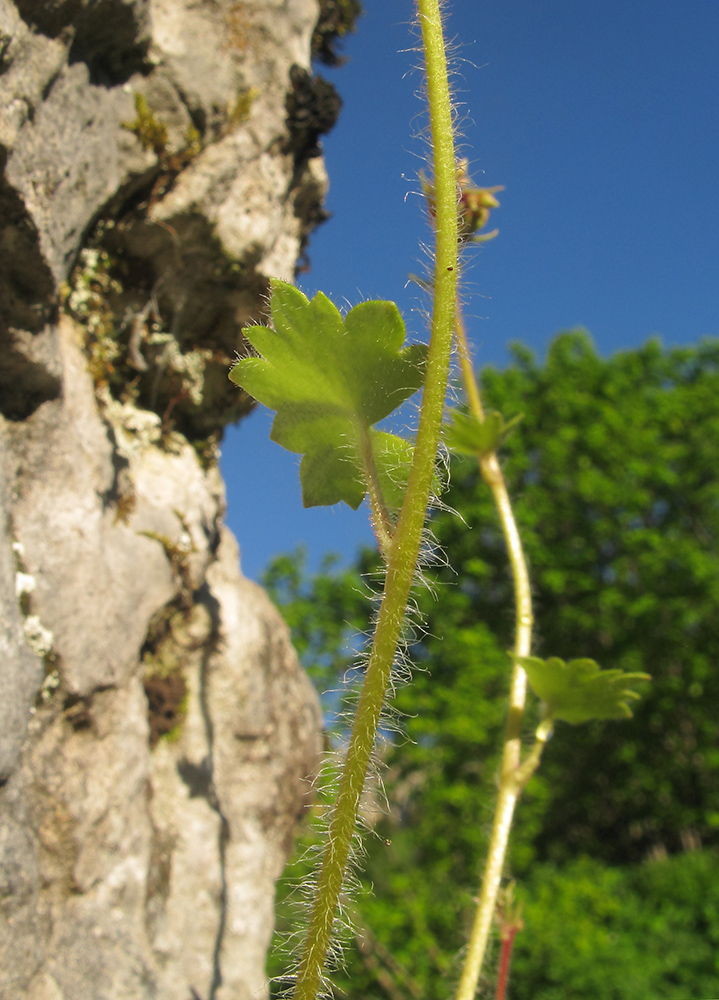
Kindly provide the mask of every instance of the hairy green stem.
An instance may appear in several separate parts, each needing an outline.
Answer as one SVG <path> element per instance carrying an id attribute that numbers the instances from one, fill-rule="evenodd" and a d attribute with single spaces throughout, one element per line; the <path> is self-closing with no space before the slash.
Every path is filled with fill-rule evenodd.
<path id="1" fill-rule="evenodd" d="M 536 769 L 546 737 L 543 730 L 525 763 L 521 763 L 521 730 L 526 694 L 526 673 L 516 661 L 511 674 L 508 718 L 505 734 L 497 802 L 481 891 L 455 1000 L 474 1000 L 494 916 L 515 808 L 524 786 Z M 478 457 L 481 474 L 492 492 L 507 547 L 514 584 L 516 612 L 514 656 L 530 655 L 533 620 L 530 583 L 525 556 L 503 475 L 495 451 Z M 457 303 L 455 332 L 457 339 L 464 385 L 471 411 L 481 421 L 484 415 L 461 312 Z"/>
<path id="2" fill-rule="evenodd" d="M 388 556 L 389 545 L 394 528 L 383 494 L 377 470 L 372 444 L 371 436 L 368 429 L 362 428 L 360 432 L 360 449 L 367 483 L 371 514 L 371 520 L 380 553 L 386 562 Z"/>
<path id="3" fill-rule="evenodd" d="M 417 0 L 425 55 L 436 189 L 436 277 L 431 337 L 416 447 L 405 500 L 387 552 L 387 575 L 370 656 L 332 817 L 316 895 L 294 992 L 294 1000 L 315 1000 L 322 983 L 323 972 L 369 762 L 374 746 L 379 718 L 400 639 L 411 588 L 414 579 L 434 471 L 449 373 L 456 293 L 458 246 L 456 174 L 452 115 L 443 32 L 438 0 Z"/>

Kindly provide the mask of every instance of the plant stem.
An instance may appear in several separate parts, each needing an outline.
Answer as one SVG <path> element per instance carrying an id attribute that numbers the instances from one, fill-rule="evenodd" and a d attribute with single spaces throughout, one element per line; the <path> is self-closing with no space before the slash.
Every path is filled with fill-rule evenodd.
<path id="1" fill-rule="evenodd" d="M 389 548 L 394 527 L 384 499 L 379 479 L 369 430 L 362 428 L 360 432 L 360 448 L 368 489 L 371 513 L 371 521 L 381 555 L 386 562 Z"/>
<path id="2" fill-rule="evenodd" d="M 448 379 L 454 323 L 458 249 L 457 197 L 453 126 L 443 33 L 438 0 L 417 0 L 425 54 L 436 189 L 436 278 L 431 338 L 416 447 L 405 500 L 387 551 L 387 574 L 372 647 L 332 817 L 315 900 L 294 991 L 294 1000 L 314 1000 L 321 986 L 324 967 L 370 757 L 373 750 L 380 714 L 400 638 L 418 557 L 436 459 Z"/>
<path id="3" fill-rule="evenodd" d="M 508 930 L 502 937 L 499 976 L 495 1000 L 505 1000 L 511 956 L 515 937 L 519 929 L 517 926 L 512 926 Z"/>
<path id="4" fill-rule="evenodd" d="M 515 806 L 526 782 L 536 768 L 544 741 L 539 739 L 532 754 L 530 768 L 521 770 L 521 729 L 526 693 L 526 673 L 515 661 L 511 675 L 509 705 L 501 767 L 499 791 L 482 887 L 457 993 L 456 1000 L 474 1000 L 490 932 L 503 870 Z M 490 488 L 498 511 L 511 565 L 514 586 L 516 609 L 514 655 L 521 656 L 530 655 L 533 620 L 530 582 L 523 549 L 503 475 L 495 451 L 478 458 L 482 476 Z M 457 303 L 455 331 L 459 349 L 464 386 L 471 410 L 480 421 L 485 418 L 473 369 L 463 320 Z"/>

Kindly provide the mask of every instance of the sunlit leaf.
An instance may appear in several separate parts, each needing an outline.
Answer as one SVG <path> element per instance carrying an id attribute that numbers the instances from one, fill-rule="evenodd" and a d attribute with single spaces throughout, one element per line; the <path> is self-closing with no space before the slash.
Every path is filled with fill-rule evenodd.
<path id="1" fill-rule="evenodd" d="M 242 331 L 260 357 L 243 358 L 232 367 L 230 378 L 266 406 L 277 411 L 270 437 L 285 448 L 303 454 L 301 477 L 304 506 L 332 504 L 342 500 L 356 510 L 367 491 L 362 452 L 370 445 L 380 481 L 387 489 L 386 501 L 390 507 L 400 505 L 412 456 L 412 446 L 397 436 L 371 430 L 372 426 L 393 411 L 422 385 L 427 349 L 420 345 L 404 346 L 406 328 L 394 302 L 369 301 L 356 306 L 344 317 L 322 292 L 310 301 L 288 282 L 272 280 L 271 309 L 274 329 L 255 325 Z"/>
<path id="2" fill-rule="evenodd" d="M 629 703 L 641 697 L 635 689 L 637 685 L 650 680 L 650 676 L 643 673 L 627 673 L 618 669 L 602 670 L 596 662 L 590 659 L 577 659 L 567 662 L 555 657 L 546 660 L 530 657 L 513 657 L 525 670 L 532 689 L 545 705 L 545 713 L 548 718 L 577 724 L 596 719 L 600 720 L 628 718 L 632 715 Z"/>
<path id="3" fill-rule="evenodd" d="M 480 420 L 473 414 L 454 410 L 451 415 L 452 422 L 444 427 L 445 440 L 449 449 L 459 454 L 476 456 L 488 454 L 498 448 L 522 418 L 521 413 L 506 423 L 501 413 L 494 411 L 485 414 L 484 419 Z"/>

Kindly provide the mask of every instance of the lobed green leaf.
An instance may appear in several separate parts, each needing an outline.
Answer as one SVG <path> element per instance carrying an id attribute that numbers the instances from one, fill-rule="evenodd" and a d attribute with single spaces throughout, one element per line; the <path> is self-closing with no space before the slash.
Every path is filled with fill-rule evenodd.
<path id="1" fill-rule="evenodd" d="M 494 411 L 485 414 L 483 421 L 471 413 L 464 413 L 460 411 L 453 411 L 451 415 L 452 422 L 444 427 L 444 433 L 446 444 L 450 449 L 458 454 L 476 456 L 484 456 L 500 447 L 512 430 L 522 418 L 521 413 L 506 423 L 501 413 Z"/>
<path id="2" fill-rule="evenodd" d="M 370 441 L 380 483 L 388 488 L 385 500 L 389 506 L 400 506 L 412 457 L 412 445 L 397 436 L 371 430 L 373 425 L 387 416 L 422 386 L 426 359 L 426 347 L 419 345 L 404 346 L 406 328 L 394 302 L 370 301 L 356 306 L 344 317 L 326 296 L 318 292 L 311 301 L 292 285 L 276 279 L 271 282 L 271 310 L 274 329 L 255 325 L 242 331 L 260 357 L 243 358 L 230 371 L 230 379 L 276 413 L 270 438 L 289 450 L 303 454 L 300 472 L 304 506 L 332 504 L 343 501 L 356 510 L 367 491 L 363 449 Z"/>
<path id="3" fill-rule="evenodd" d="M 555 657 L 545 660 L 530 656 L 526 657 L 512 656 L 525 669 L 531 688 L 544 704 L 546 718 L 565 721 L 575 725 L 588 721 L 629 718 L 632 714 L 628 703 L 641 697 L 634 687 L 651 679 L 647 673 L 627 673 L 618 669 L 602 670 L 594 660 L 583 658 L 567 662 Z"/>

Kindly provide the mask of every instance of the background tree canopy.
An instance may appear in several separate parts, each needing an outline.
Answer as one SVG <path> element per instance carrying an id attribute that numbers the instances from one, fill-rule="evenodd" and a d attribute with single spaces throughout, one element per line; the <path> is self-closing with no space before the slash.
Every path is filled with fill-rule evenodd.
<path id="1" fill-rule="evenodd" d="M 514 1000 L 575 997 L 685 1000 L 719 994 L 719 675 L 719 477 L 719 340 L 665 352 L 658 342 L 605 359 L 598 357 L 586 332 L 558 335 L 543 365 L 519 346 L 507 371 L 487 370 L 482 377 L 486 405 L 510 417 L 525 414 L 503 450 L 504 468 L 532 571 L 538 656 L 593 657 L 603 665 L 653 675 L 633 720 L 574 727 L 561 723 L 519 807 L 510 867 L 525 901 L 525 931 L 518 936 L 512 990 Z M 426 572 L 432 586 L 416 595 L 426 627 L 412 644 L 413 683 L 398 690 L 396 701 L 408 739 L 389 739 L 384 755 L 390 811 L 376 823 L 377 837 L 369 837 L 366 881 L 375 888 L 356 902 L 362 934 L 341 985 L 351 997 L 446 997 L 463 940 L 460 916 L 468 920 L 486 844 L 504 714 L 513 618 L 512 593 L 506 556 L 493 504 L 472 460 L 452 461 L 451 486 L 443 498 L 458 514 L 443 511 L 432 517 L 435 536 L 452 563 Z M 351 629 L 365 628 L 371 612 L 367 575 L 376 565 L 374 553 L 364 552 L 350 570 L 339 571 L 329 563 L 313 579 L 304 575 L 299 554 L 273 562 L 265 581 L 287 617 L 302 658 L 322 687 L 333 687 L 350 660 L 346 642 Z"/>

